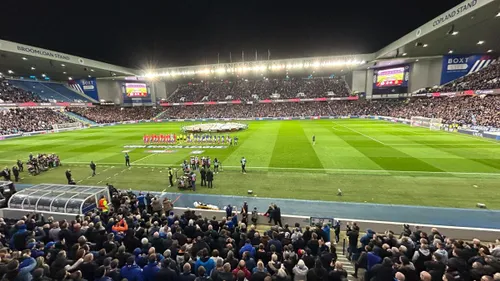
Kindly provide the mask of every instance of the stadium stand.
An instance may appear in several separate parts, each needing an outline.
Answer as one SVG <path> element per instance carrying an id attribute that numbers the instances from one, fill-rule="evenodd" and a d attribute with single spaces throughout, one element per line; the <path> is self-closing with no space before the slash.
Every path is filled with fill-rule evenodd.
<path id="1" fill-rule="evenodd" d="M 500 127 L 500 117 L 498 113 L 500 106 L 500 96 L 468 96 L 450 98 L 444 97 L 436 98 L 391 99 L 367 101 L 344 101 L 322 102 L 294 103 L 258 104 L 250 105 L 222 105 L 190 106 L 186 107 L 180 106 L 168 107 L 162 116 L 172 118 L 239 118 L 260 117 L 323 116 L 374 115 L 389 116 L 409 119 L 413 116 L 443 118 L 443 122 L 447 124 L 470 125 L 479 125 L 495 127 Z"/>
<path id="2" fill-rule="evenodd" d="M 35 102 L 43 102 L 43 100 L 38 96 L 28 91 L 23 90 L 15 87 L 8 81 L 0 78 L 0 103 L 12 103 Z"/>
<path id="3" fill-rule="evenodd" d="M 290 117 L 319 116 L 354 116 L 371 115 L 387 116 L 410 119 L 413 115 L 432 118 L 443 118 L 443 123 L 461 125 L 479 125 L 499 128 L 500 124 L 500 116 L 497 111 L 500 106 L 500 96 L 490 95 L 488 96 L 473 96 L 429 98 L 394 99 L 347 101 L 288 103 L 269 103 L 247 104 L 218 105 L 172 106 L 163 108 L 143 107 L 124 108 L 116 107 L 73 108 L 69 109 L 74 113 L 96 122 L 104 123 L 148 119 L 155 117 L 160 113 L 162 119 L 226 118 Z"/>
<path id="4" fill-rule="evenodd" d="M 41 82 L 26 80 L 8 80 L 14 86 L 25 91 L 32 92 L 36 94 L 45 100 L 51 101 L 62 102 L 91 102 L 83 96 L 78 94 L 72 90 L 63 85 L 58 83 L 48 82 Z"/>
<path id="5" fill-rule="evenodd" d="M 488 245 L 477 239 L 466 242 L 447 237 L 436 228 L 429 233 L 405 225 L 400 234 L 391 232 L 377 233 L 369 229 L 364 234 L 355 223 L 348 225 L 344 232 L 337 223 L 332 229 L 327 225 L 301 226 L 277 225 L 281 220 L 281 209 L 274 204 L 267 211 L 275 226 L 252 225 L 248 204 L 237 210 L 229 205 L 226 209 L 226 217 L 221 220 L 206 218 L 189 209 L 179 215 L 174 215 L 172 202 L 167 198 L 156 198 L 149 194 L 137 194 L 115 190 L 110 202 L 102 198 L 99 203 L 99 210 L 93 210 L 72 220 L 57 220 L 34 213 L 28 214 L 19 220 L 8 218 L 0 218 L 0 227 L 2 251 L 1 273 L 5 280 L 80 280 L 119 281 L 124 279 L 134 281 L 186 280 L 209 281 L 301 281 L 333 281 L 352 280 L 342 262 L 345 258 L 337 249 L 341 234 L 347 237 L 349 259 L 355 262 L 354 277 L 364 276 L 363 280 L 386 281 L 401 280 L 444 281 L 498 280 L 500 269 L 500 242 Z"/>
<path id="6" fill-rule="evenodd" d="M 466 76 L 464 76 L 448 84 L 441 86 L 440 90 L 444 92 L 453 91 L 476 90 L 496 89 L 500 88 L 500 63 L 497 61 L 485 68 Z"/>
<path id="7" fill-rule="evenodd" d="M 73 122 L 72 120 L 64 115 L 49 109 L 37 109 L 28 108 L 24 109 L 9 109 L 0 111 L 0 134 L 5 135 L 38 131 L 49 130 L 53 129 L 53 125 Z"/>
<path id="8" fill-rule="evenodd" d="M 82 116 L 90 120 L 94 121 L 98 123 L 109 123 L 122 121 L 145 120 L 151 119 L 164 110 L 162 108 L 148 107 L 132 107 L 126 108 L 110 106 L 99 106 L 101 107 L 81 108 L 70 108 L 69 110 L 74 113 Z"/>
<path id="9" fill-rule="evenodd" d="M 208 82 L 194 83 L 179 85 L 177 90 L 167 99 L 172 102 L 189 102 L 212 101 L 237 100 L 249 101 L 250 100 L 259 100 L 283 98 L 301 98 L 334 97 L 344 97 L 349 96 L 349 90 L 345 79 L 334 77 L 336 78 L 318 78 L 304 79 L 300 78 L 280 79 L 268 79 L 270 78 L 256 80 L 240 79 L 233 81 Z"/>

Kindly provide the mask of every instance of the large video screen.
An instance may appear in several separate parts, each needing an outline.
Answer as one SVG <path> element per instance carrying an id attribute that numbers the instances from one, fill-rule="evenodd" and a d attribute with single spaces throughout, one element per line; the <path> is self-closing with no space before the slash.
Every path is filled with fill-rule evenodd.
<path id="1" fill-rule="evenodd" d="M 384 87 L 399 86 L 403 84 L 404 77 L 405 71 L 404 67 L 397 67 L 399 68 L 395 68 L 382 70 L 377 71 L 377 74 L 376 87 Z"/>
<path id="2" fill-rule="evenodd" d="M 148 96 L 147 85 L 144 83 L 125 83 L 126 96 L 129 97 L 146 97 Z"/>
<path id="3" fill-rule="evenodd" d="M 402 93 L 406 93 L 408 89 L 409 69 L 409 65 L 383 69 L 378 69 L 374 70 L 373 89 L 373 94 L 381 94 Z"/>

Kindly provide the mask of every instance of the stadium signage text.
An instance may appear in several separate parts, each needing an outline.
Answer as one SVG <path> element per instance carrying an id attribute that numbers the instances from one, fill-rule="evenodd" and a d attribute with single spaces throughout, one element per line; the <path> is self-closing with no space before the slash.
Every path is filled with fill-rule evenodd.
<path id="1" fill-rule="evenodd" d="M 457 7 L 457 8 L 450 11 L 445 14 L 441 15 L 440 17 L 433 21 L 432 26 L 435 27 L 440 26 L 440 25 L 445 23 L 457 16 L 476 6 L 478 0 L 471 0 L 464 4 Z"/>
<path id="2" fill-rule="evenodd" d="M 228 147 L 226 146 L 217 146 L 197 145 L 127 145 L 123 147 L 126 148 L 150 148 L 157 149 L 161 148 L 168 149 L 224 149 Z"/>
<path id="3" fill-rule="evenodd" d="M 56 59 L 71 60 L 70 56 L 64 55 L 65 54 L 56 53 L 49 51 L 31 47 L 27 47 L 19 45 L 17 45 L 17 50 L 26 53 L 38 55 L 46 57 L 54 58 Z"/>

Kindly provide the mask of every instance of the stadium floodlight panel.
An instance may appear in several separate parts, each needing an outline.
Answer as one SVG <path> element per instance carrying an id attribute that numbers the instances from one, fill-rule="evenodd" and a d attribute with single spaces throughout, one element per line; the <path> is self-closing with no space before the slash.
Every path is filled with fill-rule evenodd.
<path id="1" fill-rule="evenodd" d="M 9 75 L 10 74 L 11 74 L 15 73 L 11 70 L 8 70 Z"/>
<path id="2" fill-rule="evenodd" d="M 479 45 L 481 45 L 485 43 L 485 41 L 481 40 L 476 43 Z"/>

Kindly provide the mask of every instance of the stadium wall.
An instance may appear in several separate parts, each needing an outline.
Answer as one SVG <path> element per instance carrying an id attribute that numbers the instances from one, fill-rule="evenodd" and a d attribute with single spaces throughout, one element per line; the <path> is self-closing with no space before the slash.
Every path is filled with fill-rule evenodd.
<path id="1" fill-rule="evenodd" d="M 117 81 L 111 80 L 97 80 L 97 87 L 99 94 L 100 99 L 106 100 L 107 101 L 111 101 L 116 104 L 122 104 L 122 91 L 120 85 Z"/>
<path id="2" fill-rule="evenodd" d="M 435 58 L 431 59 L 427 59 L 416 62 L 411 65 L 410 71 L 410 75 L 408 91 L 413 92 L 423 88 L 437 86 L 435 85 L 440 85 L 442 65 L 442 58 Z"/>
<path id="3" fill-rule="evenodd" d="M 358 71 L 353 71 L 349 81 L 348 82 L 353 92 L 366 92 L 367 80 L 366 70 L 360 70 Z"/>
<path id="4" fill-rule="evenodd" d="M 158 100 L 161 99 L 166 99 L 167 97 L 167 87 L 166 83 L 162 81 L 157 81 L 159 82 L 155 82 L 151 83 L 151 91 L 152 89 L 151 97 L 152 101 Z"/>
<path id="5" fill-rule="evenodd" d="M 368 69 L 365 73 L 365 82 L 366 80 L 365 86 L 366 99 L 372 99 L 373 93 L 373 77 L 374 73 L 373 69 Z"/>

